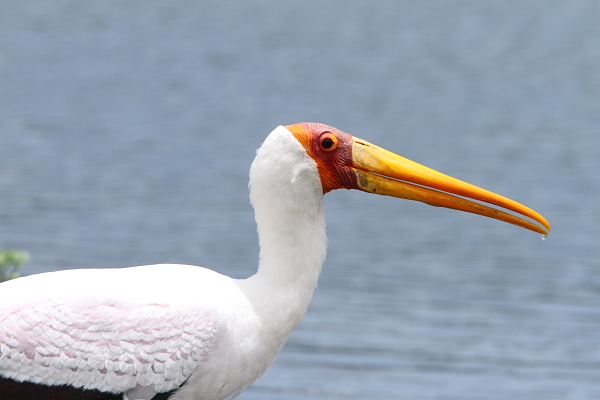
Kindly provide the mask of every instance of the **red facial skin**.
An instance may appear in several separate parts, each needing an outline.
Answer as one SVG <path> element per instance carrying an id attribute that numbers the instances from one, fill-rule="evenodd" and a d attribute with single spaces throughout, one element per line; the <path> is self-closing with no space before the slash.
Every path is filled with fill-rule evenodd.
<path id="1" fill-rule="evenodd" d="M 304 147 L 309 155 L 314 159 L 317 164 L 324 194 L 332 190 L 343 188 L 350 189 L 358 189 L 358 185 L 356 176 L 352 169 L 352 149 L 353 141 L 351 135 L 333 127 L 317 123 L 297 123 L 297 124 L 285 126 Z"/>

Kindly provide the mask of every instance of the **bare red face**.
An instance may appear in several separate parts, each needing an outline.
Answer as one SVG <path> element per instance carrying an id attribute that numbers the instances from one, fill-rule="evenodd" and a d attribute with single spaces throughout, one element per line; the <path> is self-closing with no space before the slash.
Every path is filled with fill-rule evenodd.
<path id="1" fill-rule="evenodd" d="M 333 127 L 317 123 L 297 123 L 299 124 L 285 126 L 304 147 L 309 155 L 314 159 L 317 164 L 320 177 L 324 193 L 337 189 L 343 188 L 350 189 L 358 189 L 357 179 L 355 174 L 352 169 L 353 164 L 352 155 L 353 139 L 351 135 Z"/>

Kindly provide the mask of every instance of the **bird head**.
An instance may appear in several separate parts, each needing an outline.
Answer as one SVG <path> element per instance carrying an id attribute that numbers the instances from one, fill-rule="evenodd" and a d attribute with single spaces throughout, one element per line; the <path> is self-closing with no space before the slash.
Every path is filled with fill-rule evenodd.
<path id="1" fill-rule="evenodd" d="M 550 225 L 542 215 L 527 207 L 505 197 L 451 177 L 419 164 L 330 126 L 317 123 L 298 123 L 286 127 L 316 162 L 324 194 L 335 189 L 356 189 L 372 193 L 419 201 L 435 206 L 444 207 L 477 214 L 507 222 L 546 235 L 550 230 Z M 511 213 L 481 203 L 486 203 L 511 211 Z M 525 219 L 513 213 L 529 218 Z"/>

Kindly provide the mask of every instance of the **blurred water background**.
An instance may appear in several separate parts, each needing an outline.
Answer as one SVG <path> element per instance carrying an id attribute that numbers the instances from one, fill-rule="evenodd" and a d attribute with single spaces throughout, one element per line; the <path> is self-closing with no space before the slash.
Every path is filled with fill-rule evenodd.
<path id="1" fill-rule="evenodd" d="M 243 400 L 358 399 L 544 399 L 600 399 L 600 390 L 600 124 L 600 2 L 594 1 L 222 1 L 90 1 L 51 0 L 0 3 L 0 247 L 27 249 L 34 259 L 22 272 L 30 274 L 61 269 L 119 267 L 167 262 L 201 265 L 235 277 L 247 277 L 255 272 L 258 250 L 253 213 L 247 197 L 247 174 L 256 149 L 275 126 L 310 120 L 329 124 L 428 166 L 522 202 L 546 216 L 554 229 L 545 242 L 537 234 L 497 221 L 412 202 L 340 190 L 325 196 L 330 245 L 320 284 L 306 316 L 268 373 L 239 398 Z"/>

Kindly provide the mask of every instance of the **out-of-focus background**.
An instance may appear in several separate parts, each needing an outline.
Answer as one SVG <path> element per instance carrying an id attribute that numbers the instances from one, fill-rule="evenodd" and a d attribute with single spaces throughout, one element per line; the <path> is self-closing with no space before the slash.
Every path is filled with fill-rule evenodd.
<path id="1" fill-rule="evenodd" d="M 258 249 L 253 214 L 247 195 L 247 175 L 254 153 L 268 133 L 278 125 L 306 121 L 324 122 L 443 172 L 520 201 L 546 216 L 554 228 L 547 241 L 532 232 L 493 220 L 411 202 L 347 191 L 332 192 L 325 197 L 330 245 L 320 284 L 308 313 L 268 373 L 241 396 L 240 400 L 361 399 L 544 399 L 599 399 L 600 395 L 600 95 L 600 2 L 594 1 L 238 1 L 41 1 L 4 1 L 0 6 L 0 247 L 26 249 L 34 258 L 21 272 L 30 274 L 61 269 L 119 267 L 165 262 L 201 265 L 241 279 L 255 273 Z"/>

